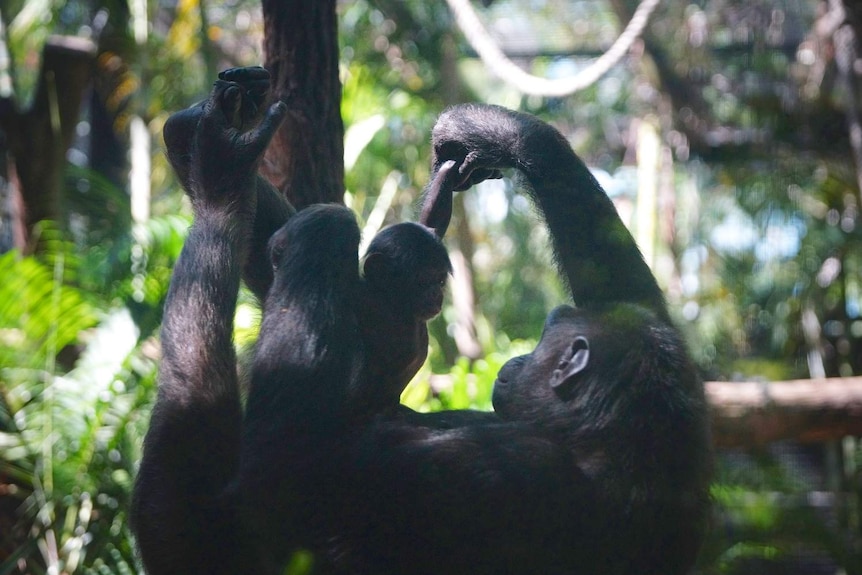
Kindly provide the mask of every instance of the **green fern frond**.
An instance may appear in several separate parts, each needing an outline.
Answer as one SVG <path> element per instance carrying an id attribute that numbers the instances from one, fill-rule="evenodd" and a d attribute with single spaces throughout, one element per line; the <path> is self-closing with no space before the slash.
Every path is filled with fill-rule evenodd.
<path id="1" fill-rule="evenodd" d="M 55 353 L 68 345 L 76 343 L 81 332 L 97 324 L 97 311 L 78 290 L 62 282 L 63 270 L 55 270 L 33 257 L 22 257 L 15 251 L 0 255 L 0 370 L 13 366 L 35 368 L 42 368 L 51 350 Z"/>

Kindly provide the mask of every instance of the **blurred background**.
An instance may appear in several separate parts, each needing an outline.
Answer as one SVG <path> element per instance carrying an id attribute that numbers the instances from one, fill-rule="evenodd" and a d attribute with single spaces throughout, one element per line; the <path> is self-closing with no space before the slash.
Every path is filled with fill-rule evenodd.
<path id="1" fill-rule="evenodd" d="M 714 521 L 697 572 L 745 574 L 862 574 L 861 502 L 862 368 L 862 61 L 859 57 L 862 11 L 854 0 L 645 0 L 447 0 L 340 0 L 336 3 L 344 138 L 344 197 L 370 238 L 382 225 L 416 218 L 416 203 L 429 176 L 429 136 L 436 117 L 448 104 L 483 101 L 534 113 L 558 128 L 603 184 L 652 265 L 709 387 L 718 449 Z M 127 520 L 129 495 L 155 391 L 161 311 L 171 272 L 191 220 L 190 208 L 164 157 L 160 131 L 168 115 L 205 97 L 219 69 L 263 63 L 264 16 L 260 0 L 1 0 L 0 13 L 0 573 L 139 573 Z M 492 180 L 458 196 L 447 243 L 456 268 L 444 313 L 430 325 L 432 354 L 401 400 L 418 410 L 489 407 L 494 376 L 506 359 L 533 349 L 548 309 L 567 301 L 548 250 L 547 235 L 516 179 Z M 246 351 L 254 340 L 260 312 L 244 291 L 236 318 L 236 344 Z M 476 17 L 480 27 L 458 26 L 456 14 Z M 506 72 L 513 65 L 535 77 Z"/>

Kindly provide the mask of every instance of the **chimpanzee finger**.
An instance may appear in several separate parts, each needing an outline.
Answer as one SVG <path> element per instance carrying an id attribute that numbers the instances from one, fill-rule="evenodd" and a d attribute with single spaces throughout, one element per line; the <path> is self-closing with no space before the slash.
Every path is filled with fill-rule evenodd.
<path id="1" fill-rule="evenodd" d="M 222 97 L 222 110 L 228 123 L 234 124 L 235 128 L 238 120 L 241 121 L 241 117 L 243 102 L 243 92 L 240 87 L 234 84 L 231 84 L 225 88 Z"/>
<path id="2" fill-rule="evenodd" d="M 502 177 L 502 173 L 500 168 L 494 166 L 492 161 L 482 157 L 480 151 L 471 151 L 465 157 L 459 168 L 461 179 L 455 186 L 455 191 L 463 191 L 487 179 L 498 179 Z"/>
<path id="3" fill-rule="evenodd" d="M 236 127 L 236 119 L 237 106 L 241 104 L 242 93 L 238 86 L 234 83 L 216 79 L 209 98 L 204 102 L 202 118 L 202 130 L 209 132 L 216 133 L 227 127 Z M 230 95 L 226 94 L 230 89 Z"/>
<path id="4" fill-rule="evenodd" d="M 239 84 L 244 88 L 249 91 L 261 92 L 262 91 L 264 92 L 270 88 L 271 81 L 268 77 L 264 79 L 260 79 L 250 80 L 245 81 L 235 80 L 236 83 Z"/>
<path id="5" fill-rule="evenodd" d="M 244 144 L 252 153 L 256 157 L 263 153 L 275 133 L 283 121 L 287 113 L 287 105 L 283 102 L 279 101 L 270 106 L 260 123 L 256 128 L 243 135 L 242 139 Z"/>
<path id="6" fill-rule="evenodd" d="M 249 82 L 236 82 L 246 91 L 246 96 L 258 106 L 265 100 L 270 88 L 270 82 L 268 78 L 263 80 L 256 80 Z"/>
<path id="7" fill-rule="evenodd" d="M 454 169 L 458 164 L 455 160 L 447 160 L 438 167 L 435 175 L 434 176 L 434 185 L 444 189 L 451 188 L 452 186 L 462 182 L 462 177 L 458 170 Z"/>
<path id="8" fill-rule="evenodd" d="M 501 169 L 491 168 L 479 168 L 470 172 L 469 176 L 464 179 L 455 187 L 455 191 L 463 191 L 486 180 L 493 179 L 500 179 L 503 177 Z"/>
<path id="9" fill-rule="evenodd" d="M 237 82 L 222 80 L 216 80 L 212 94 L 210 98 L 211 105 L 221 109 L 229 125 L 239 131 L 243 131 L 254 124 L 261 106 L 265 100 L 268 87 L 268 80 L 256 81 L 254 88 L 255 92 L 249 92 L 244 85 Z"/>
<path id="10" fill-rule="evenodd" d="M 258 66 L 253 66 L 249 67 L 236 67 L 227 69 L 219 73 L 218 79 L 232 82 L 243 83 L 259 80 L 269 80 L 270 76 L 269 71 L 262 67 Z"/>
<path id="11" fill-rule="evenodd" d="M 251 109 L 253 113 L 249 114 L 249 109 L 244 109 L 244 116 L 249 117 L 254 115 L 265 99 L 270 87 L 270 75 L 268 71 L 261 67 L 245 67 L 241 68 L 232 68 L 224 71 L 219 74 L 219 80 L 235 83 L 240 86 L 244 91 L 246 98 L 251 101 L 254 105 Z"/>

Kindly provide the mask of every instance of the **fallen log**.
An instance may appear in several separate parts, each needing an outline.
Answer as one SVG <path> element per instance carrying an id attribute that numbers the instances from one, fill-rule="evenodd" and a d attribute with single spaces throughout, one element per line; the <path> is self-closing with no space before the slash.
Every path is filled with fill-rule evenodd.
<path id="1" fill-rule="evenodd" d="M 839 439 L 849 435 L 862 435 L 862 377 L 814 379 L 771 382 L 707 382 L 705 386 L 712 413 L 713 440 L 717 447 L 751 447 L 781 440 L 794 440 L 804 442 L 821 442 Z"/>

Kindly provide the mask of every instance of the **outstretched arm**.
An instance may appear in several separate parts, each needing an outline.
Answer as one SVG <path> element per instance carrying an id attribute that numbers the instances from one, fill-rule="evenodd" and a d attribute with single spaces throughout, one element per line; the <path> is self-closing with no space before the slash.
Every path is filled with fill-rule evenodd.
<path id="1" fill-rule="evenodd" d="M 451 108 L 441 115 L 433 129 L 434 167 L 438 168 L 448 160 L 459 162 L 461 182 L 456 189 L 465 189 L 485 179 L 499 176 L 499 169 L 512 168 L 521 171 L 529 184 L 530 192 L 548 224 L 558 265 L 571 290 L 572 296 L 577 305 L 584 308 L 602 308 L 617 303 L 635 303 L 653 310 L 661 319 L 668 320 L 668 313 L 663 295 L 630 234 L 619 217 L 614 206 L 594 177 L 558 131 L 535 117 L 496 106 L 469 104 Z"/>
<path id="2" fill-rule="evenodd" d="M 202 109 L 191 143 L 188 174 L 195 220 L 175 269 L 167 299 L 161 336 L 163 357 L 160 370 L 158 395 L 147 436 L 133 501 L 134 524 L 142 558 L 150 575 L 169 573 L 233 573 L 254 571 L 236 528 L 235 510 L 223 502 L 222 494 L 237 472 L 240 449 L 241 413 L 232 330 L 241 269 L 246 256 L 256 204 L 254 187 L 257 163 L 286 111 L 283 104 L 272 105 L 259 125 L 244 134 L 230 124 L 230 116 L 243 98 L 237 86 L 219 81 Z"/>

